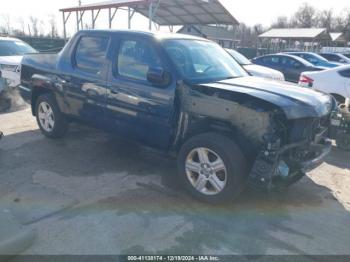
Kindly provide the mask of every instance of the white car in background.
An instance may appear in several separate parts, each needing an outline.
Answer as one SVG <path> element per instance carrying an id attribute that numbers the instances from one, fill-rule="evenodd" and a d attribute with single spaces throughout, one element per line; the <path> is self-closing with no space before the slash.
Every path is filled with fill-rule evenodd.
<path id="1" fill-rule="evenodd" d="M 266 67 L 254 64 L 247 58 L 245 56 L 238 52 L 234 50 L 230 49 L 226 49 L 227 52 L 249 73 L 253 76 L 255 76 L 265 78 L 282 81 L 285 81 L 284 75 L 280 72 L 276 70 Z"/>
<path id="2" fill-rule="evenodd" d="M 19 39 L 7 37 L 0 37 L 0 69 L 3 78 L 7 80 L 8 85 L 11 87 L 17 87 L 20 83 L 20 77 L 21 63 L 23 55 L 31 53 L 37 53 L 37 51 L 29 45 Z"/>
<path id="3" fill-rule="evenodd" d="M 314 72 L 305 72 L 300 75 L 299 85 L 311 88 L 325 92 L 333 95 L 338 102 L 343 103 L 345 102 L 346 98 L 350 98 L 350 65 L 346 65 L 327 70 Z"/>

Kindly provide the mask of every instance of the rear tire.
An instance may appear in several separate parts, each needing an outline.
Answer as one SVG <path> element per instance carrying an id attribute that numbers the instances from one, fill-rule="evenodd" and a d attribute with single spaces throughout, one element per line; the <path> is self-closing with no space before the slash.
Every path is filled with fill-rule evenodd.
<path id="1" fill-rule="evenodd" d="M 241 151 L 234 141 L 224 136 L 213 133 L 208 133 L 193 137 L 184 144 L 181 149 L 178 156 L 178 171 L 181 179 L 185 187 L 191 195 L 201 201 L 214 204 L 225 203 L 233 200 L 245 189 L 245 183 L 248 172 L 246 159 Z"/>
<path id="2" fill-rule="evenodd" d="M 36 102 L 35 110 L 37 122 L 42 133 L 47 137 L 52 139 L 56 139 L 64 137 L 68 129 L 68 122 L 65 117 L 60 111 L 55 98 L 53 94 L 49 93 L 45 94 L 39 96 Z"/>

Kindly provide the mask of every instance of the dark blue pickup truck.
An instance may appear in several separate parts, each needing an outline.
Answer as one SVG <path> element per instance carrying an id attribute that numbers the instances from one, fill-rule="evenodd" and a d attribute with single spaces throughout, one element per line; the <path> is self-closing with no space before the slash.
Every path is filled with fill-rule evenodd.
<path id="1" fill-rule="evenodd" d="M 64 136 L 71 121 L 79 121 L 165 151 L 178 154 L 178 173 L 185 186 L 195 197 L 208 202 L 222 202 L 236 197 L 248 184 L 257 188 L 266 189 L 290 185 L 302 178 L 307 171 L 319 165 L 330 151 L 331 145 L 327 137 L 327 131 L 334 102 L 328 95 L 282 82 L 251 77 L 226 51 L 211 41 L 190 36 L 171 34 L 160 34 L 132 31 L 94 31 L 78 32 L 59 54 L 38 54 L 25 56 L 22 63 L 20 93 L 31 104 L 33 113 L 43 134 L 50 138 L 60 138 Z"/>

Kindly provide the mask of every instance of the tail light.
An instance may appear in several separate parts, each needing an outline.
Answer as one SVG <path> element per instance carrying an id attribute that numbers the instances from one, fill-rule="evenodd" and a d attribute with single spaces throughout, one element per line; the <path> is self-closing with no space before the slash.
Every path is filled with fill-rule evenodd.
<path id="1" fill-rule="evenodd" d="M 299 81 L 300 84 L 310 86 L 308 87 L 312 87 L 314 82 L 315 81 L 311 78 L 307 76 L 303 75 L 301 75 Z"/>

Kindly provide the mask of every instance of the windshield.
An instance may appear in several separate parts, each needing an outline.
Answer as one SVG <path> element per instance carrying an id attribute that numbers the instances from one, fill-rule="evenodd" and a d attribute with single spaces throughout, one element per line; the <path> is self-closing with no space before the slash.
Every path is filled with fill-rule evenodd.
<path id="1" fill-rule="evenodd" d="M 10 40 L 6 40 L 4 41 L 0 41 L 0 56 L 19 56 L 31 53 L 37 53 L 37 51 L 27 44 L 21 41 Z"/>
<path id="2" fill-rule="evenodd" d="M 245 56 L 240 53 L 236 51 L 231 49 L 227 49 L 228 53 L 241 65 L 250 65 L 252 64 L 250 60 L 248 60 Z"/>
<path id="3" fill-rule="evenodd" d="M 248 75 L 244 69 L 223 49 L 218 45 L 214 43 L 200 40 L 182 40 L 178 39 L 174 40 L 163 40 L 163 45 L 166 51 L 182 76 L 186 80 L 197 83 L 201 83 L 224 80 L 225 79 L 241 77 Z"/>

